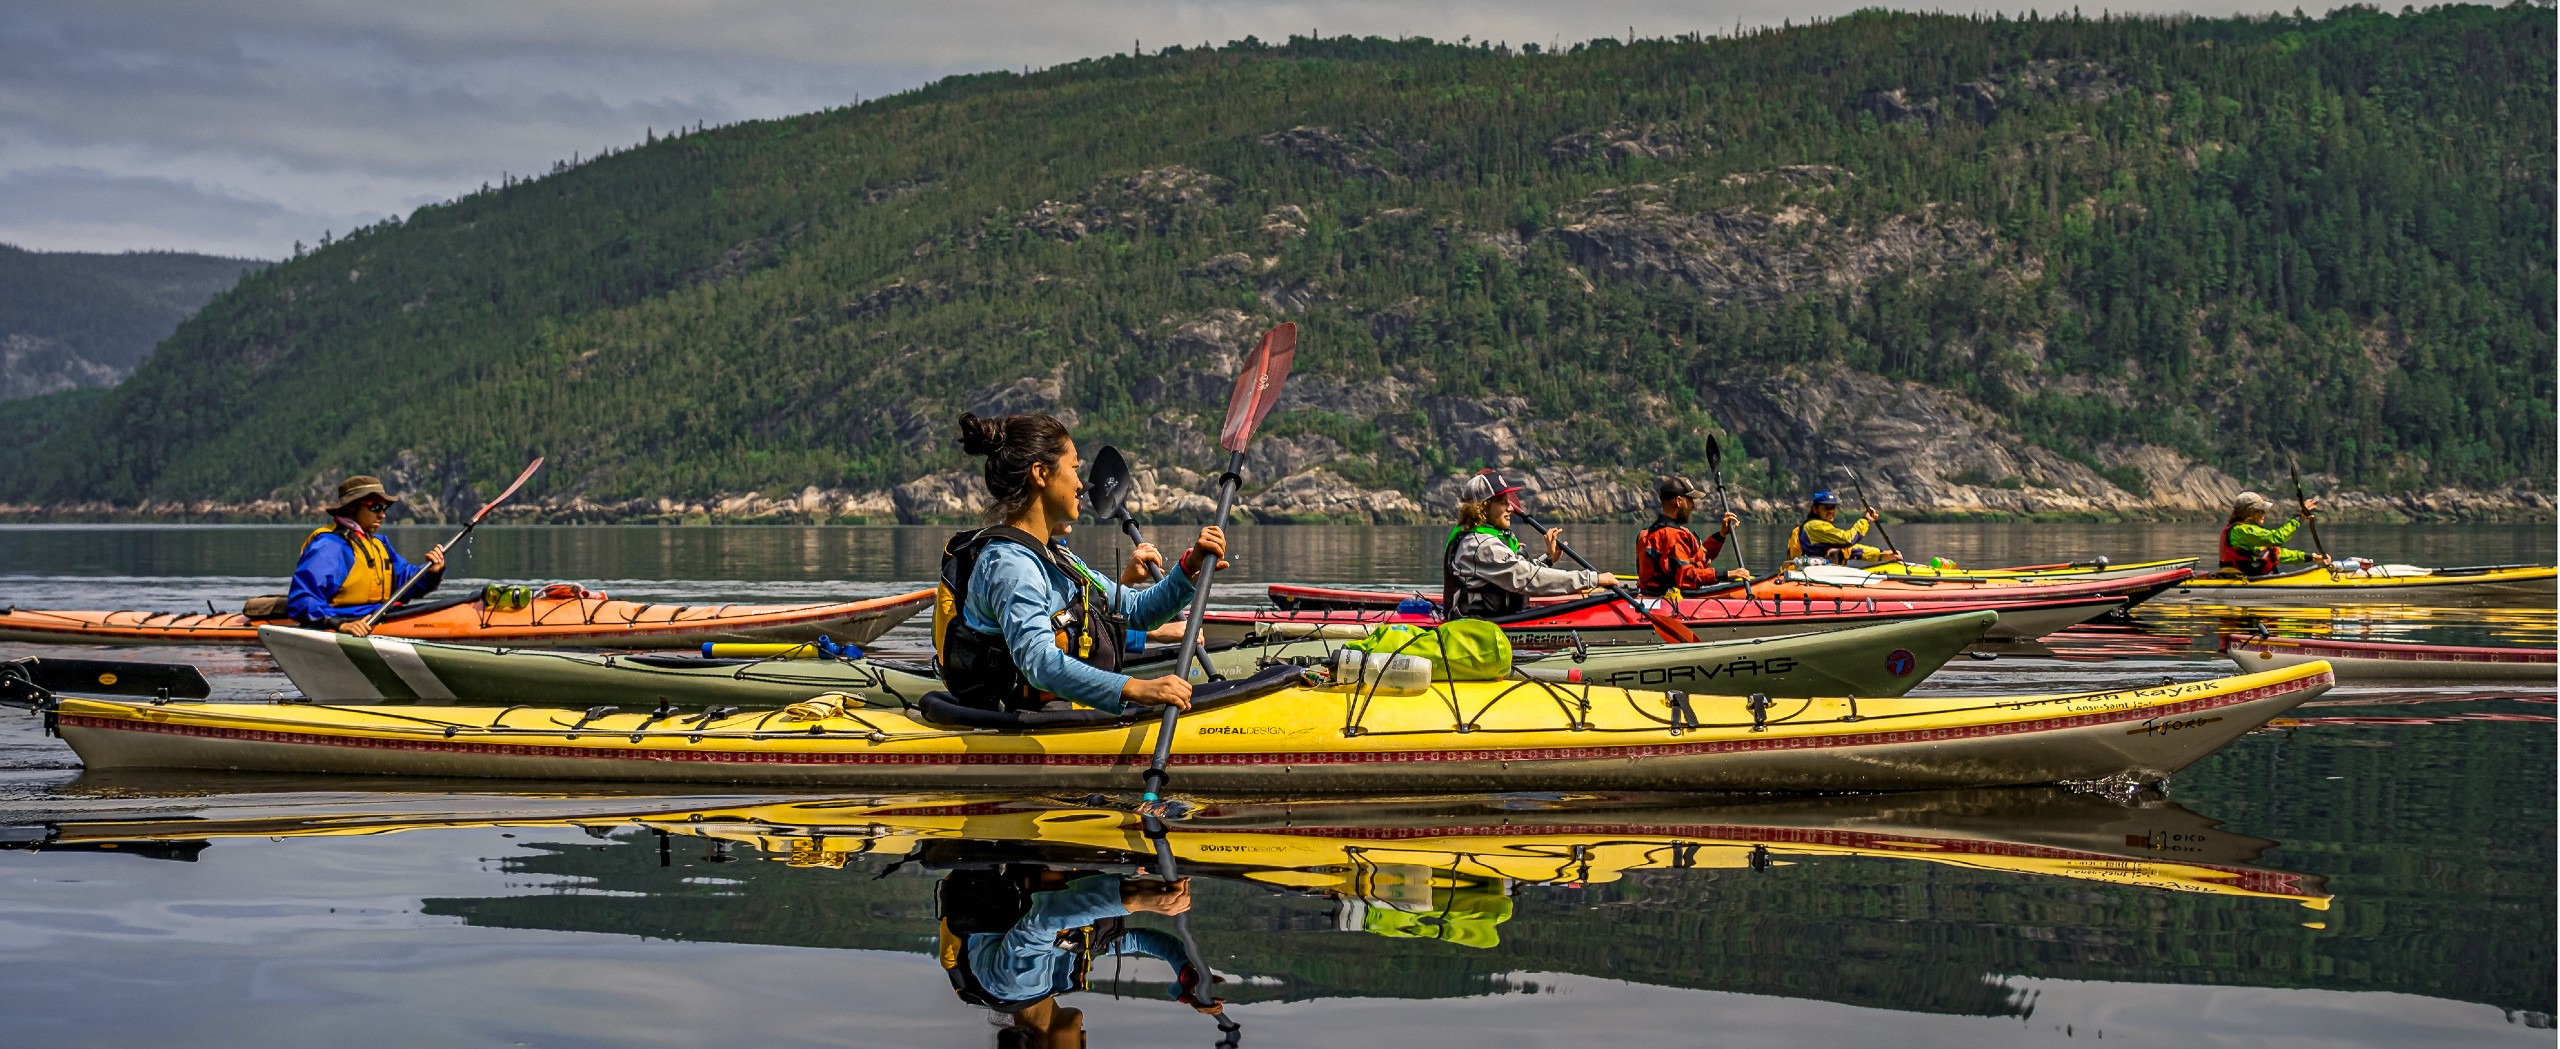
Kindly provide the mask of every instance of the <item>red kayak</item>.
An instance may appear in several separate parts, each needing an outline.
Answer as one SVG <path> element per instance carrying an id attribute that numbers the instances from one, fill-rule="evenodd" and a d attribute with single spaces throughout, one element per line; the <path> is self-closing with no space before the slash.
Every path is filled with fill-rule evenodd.
<path id="1" fill-rule="evenodd" d="M 2101 580 L 1928 579 L 1877 575 L 1850 569 L 1791 570 L 1771 579 L 1753 581 L 1749 589 L 1756 598 L 1779 598 L 1792 602 L 1807 599 L 1925 601 L 1979 604 L 2110 596 L 2122 599 L 2128 608 L 2194 577 L 2193 569 L 2184 566 Z M 1416 597 L 1437 605 L 1438 594 L 1419 590 L 1367 590 L 1273 583 L 1267 589 L 1274 606 L 1289 610 L 1388 610 Z M 1690 597 L 1743 598 L 1741 583 L 1732 583 Z M 1569 596 L 1531 599 L 1534 605 L 1552 605 L 1580 599 Z"/>
<path id="2" fill-rule="evenodd" d="M 1676 608 L 1656 599 L 1641 599 L 1649 608 L 1675 612 L 1704 641 L 1785 635 L 1909 620 L 1981 609 L 1997 611 L 2001 618 L 1984 636 L 1994 640 L 2032 640 L 2096 618 L 2122 606 L 2123 598 L 2111 595 L 2038 601 L 1968 602 L 1817 598 L 1694 598 L 1678 602 Z M 1615 596 L 1603 594 L 1538 605 L 1516 615 L 1495 620 L 1509 633 L 1515 646 L 1534 649 L 1564 649 L 1576 645 L 1653 644 L 1661 640 L 1646 621 Z M 1382 623 L 1437 623 L 1437 612 L 1399 612 L 1392 608 L 1254 611 L 1212 611 L 1207 614 L 1206 634 L 1213 642 L 1236 642 L 1255 632 L 1282 634 L 1331 627 L 1362 629 Z M 1358 592 L 1384 594 L 1390 599 L 1414 595 L 1392 592 Z"/>

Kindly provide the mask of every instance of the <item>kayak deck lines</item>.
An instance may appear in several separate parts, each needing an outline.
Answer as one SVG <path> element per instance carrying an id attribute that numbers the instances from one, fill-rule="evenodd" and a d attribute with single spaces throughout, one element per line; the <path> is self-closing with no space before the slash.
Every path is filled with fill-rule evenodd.
<path id="1" fill-rule="evenodd" d="M 421 722 L 439 738 L 373 737 L 148 721 L 149 705 L 141 705 L 145 721 L 59 712 L 59 724 L 76 728 L 166 734 L 239 741 L 379 750 L 622 761 L 814 765 L 1040 766 L 1115 767 L 1145 764 L 1146 753 L 963 752 L 959 753 L 768 752 L 713 749 L 607 749 L 561 745 L 463 740 L 465 734 L 507 734 L 659 740 L 683 737 L 693 745 L 827 737 L 876 745 L 892 741 L 1002 734 L 989 730 L 829 732 L 816 723 L 797 731 L 634 730 L 597 725 L 570 727 L 476 726 L 361 708 L 320 708 Z M 2146 722 L 2135 734 L 2178 730 L 2150 724 L 2331 684 L 2326 672 L 2242 690 L 2212 690 L 2210 680 L 2155 688 L 2204 687 L 2210 694 L 2180 703 L 1983 724 L 1816 735 L 1580 747 L 1266 752 L 1185 751 L 1186 765 L 1337 765 L 1499 761 L 1508 762 L 1714 755 L 1732 753 L 1825 749 L 1977 739 L 2132 722 Z M 1934 708 L 1930 711 L 1784 723 L 1796 728 L 1994 709 L 2051 705 L 2118 693 L 2104 690 L 1961 708 Z M 1584 726 L 1573 732 L 1646 733 L 1655 729 Z M 1556 728 L 1471 730 L 1489 735 L 1557 731 Z M 1742 729 L 1750 722 L 1698 726 L 1702 729 Z M 371 732 L 412 732 L 421 730 L 367 726 Z M 1392 731 L 1374 735 L 1443 734 L 1435 731 Z"/>

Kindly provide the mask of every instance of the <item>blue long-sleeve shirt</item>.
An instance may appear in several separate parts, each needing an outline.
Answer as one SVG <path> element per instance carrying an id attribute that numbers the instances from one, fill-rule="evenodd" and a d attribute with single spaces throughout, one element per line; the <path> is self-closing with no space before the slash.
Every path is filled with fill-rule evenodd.
<path id="1" fill-rule="evenodd" d="M 333 532 L 313 538 L 302 551 L 288 588 L 287 613 L 299 620 L 309 621 L 337 617 L 358 617 L 371 614 L 379 604 L 332 606 L 331 601 L 344 585 L 356 555 L 348 540 Z M 403 560 L 385 539 L 383 545 L 392 562 L 394 591 L 424 568 Z M 413 598 L 433 590 L 430 584 L 411 593 Z"/>
<path id="2" fill-rule="evenodd" d="M 1121 901 L 1123 879 L 1116 875 L 1094 875 L 1072 881 L 1060 889 L 1033 894 L 1029 912 L 1004 933 L 973 933 L 966 938 L 966 961 L 981 988 L 1000 1000 L 1023 1001 L 1074 991 L 1075 955 L 1058 941 L 1062 932 L 1129 913 Z M 1178 939 L 1161 931 L 1130 928 L 1104 954 L 1150 957 L 1165 961 L 1180 972 L 1186 960 Z"/>
<path id="3" fill-rule="evenodd" d="M 962 609 L 963 624 L 983 635 L 1000 635 L 1020 672 L 1033 686 L 1073 702 L 1112 712 L 1124 710 L 1121 691 L 1130 677 L 1078 662 L 1058 648 L 1050 617 L 1075 601 L 1079 584 L 1038 553 L 1014 542 L 995 542 L 982 549 Z M 1093 577 L 1115 611 L 1132 628 L 1143 631 L 1172 620 L 1191 599 L 1194 589 L 1191 578 L 1178 570 L 1141 590 L 1131 590 L 1100 574 L 1069 554 L 1076 568 Z"/>

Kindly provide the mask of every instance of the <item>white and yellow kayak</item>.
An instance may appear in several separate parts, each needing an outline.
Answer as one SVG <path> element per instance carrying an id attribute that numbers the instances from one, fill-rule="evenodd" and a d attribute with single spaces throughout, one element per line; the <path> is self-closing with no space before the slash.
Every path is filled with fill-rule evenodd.
<path id="1" fill-rule="evenodd" d="M 2174 569 L 2195 567 L 2196 558 L 2177 558 L 2118 564 L 2099 558 L 2091 561 L 1985 568 L 1942 567 L 1919 561 L 1861 562 L 1856 566 L 1869 573 L 1910 578 L 1962 580 L 2099 581 L 2142 577 Z"/>
<path id="2" fill-rule="evenodd" d="M 1535 681 L 1437 683 L 1418 696 L 1311 687 L 1303 668 L 1275 666 L 1248 680 L 1205 685 L 1173 731 L 1177 783 L 1186 790 L 1306 793 L 1399 790 L 1738 790 L 1863 791 L 2164 778 L 2331 686 L 2330 667 L 2320 662 L 2268 673 L 2061 695 L 1766 700 Z M 800 722 L 781 710 L 673 712 L 664 705 L 578 709 L 169 702 L 47 698 L 48 719 L 91 769 L 167 768 L 526 779 L 1063 790 L 1127 789 L 1150 760 L 1159 723 L 1153 713 L 1036 715 L 1046 728 L 950 708 L 929 696 L 920 711 L 855 709 Z"/>
<path id="3" fill-rule="evenodd" d="M 2504 601 L 2530 600 L 2549 608 L 2560 595 L 2554 588 L 2560 569 L 2553 566 L 2511 565 L 2434 569 L 2393 563 L 2337 573 L 2319 565 L 2251 579 L 2221 574 L 2197 576 L 2160 595 L 2161 599 L 2209 600 L 2228 604 L 2325 604 L 2338 601 L 2387 601 L 2413 603 L 2489 604 Z"/>

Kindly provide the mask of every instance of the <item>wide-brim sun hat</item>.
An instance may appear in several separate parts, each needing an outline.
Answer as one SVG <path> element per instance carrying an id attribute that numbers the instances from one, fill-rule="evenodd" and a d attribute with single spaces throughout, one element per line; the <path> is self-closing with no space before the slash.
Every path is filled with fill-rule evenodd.
<path id="1" fill-rule="evenodd" d="M 347 478 L 338 485 L 337 500 L 331 509 L 343 509 L 368 497 L 378 497 L 389 503 L 399 503 L 399 499 L 389 494 L 381 480 L 377 477 L 366 475 L 355 475 Z"/>

